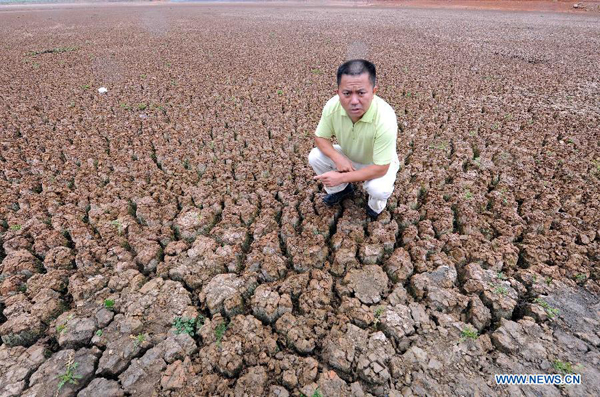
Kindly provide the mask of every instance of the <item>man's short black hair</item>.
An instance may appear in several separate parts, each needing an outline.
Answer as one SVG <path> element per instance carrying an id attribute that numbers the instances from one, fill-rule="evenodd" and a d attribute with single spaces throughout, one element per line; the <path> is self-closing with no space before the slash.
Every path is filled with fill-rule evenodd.
<path id="1" fill-rule="evenodd" d="M 342 75 L 346 75 L 355 76 L 360 75 L 366 72 L 369 76 L 369 79 L 373 87 L 376 85 L 376 69 L 374 64 L 366 60 L 362 59 L 353 59 L 355 60 L 350 60 L 344 63 L 338 68 L 337 75 L 337 84 L 339 88 L 341 81 Z"/>

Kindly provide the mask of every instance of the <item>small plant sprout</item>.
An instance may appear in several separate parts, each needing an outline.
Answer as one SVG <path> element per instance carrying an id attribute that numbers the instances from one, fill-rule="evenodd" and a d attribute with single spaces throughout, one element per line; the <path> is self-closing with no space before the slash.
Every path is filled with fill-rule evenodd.
<path id="1" fill-rule="evenodd" d="M 466 190 L 465 194 L 465 198 L 468 200 L 469 200 L 473 198 L 473 194 L 469 191 L 471 190 Z"/>
<path id="2" fill-rule="evenodd" d="M 118 233 L 120 236 L 123 232 L 123 227 L 121 221 L 117 219 L 110 222 L 111 225 L 117 228 Z"/>
<path id="3" fill-rule="evenodd" d="M 18 231 L 21 230 L 22 226 L 20 224 L 10 225 L 10 230 L 14 231 Z"/>
<path id="4" fill-rule="evenodd" d="M 463 342 L 468 339 L 470 339 L 474 340 L 478 338 L 478 331 L 469 325 L 466 326 L 463 330 L 462 328 L 460 341 Z"/>
<path id="5" fill-rule="evenodd" d="M 494 290 L 495 293 L 498 294 L 503 295 L 503 296 L 507 295 L 508 291 L 506 287 L 502 286 L 496 286 Z"/>
<path id="6" fill-rule="evenodd" d="M 59 335 L 63 333 L 66 329 L 66 324 L 61 324 L 56 326 L 56 330 Z"/>
<path id="7" fill-rule="evenodd" d="M 279 95 L 283 95 L 283 90 L 279 89 L 277 91 L 278 96 Z"/>
<path id="8" fill-rule="evenodd" d="M 545 310 L 548 317 L 548 318 L 552 319 L 557 315 L 560 313 L 560 309 L 554 308 L 548 303 L 544 300 L 540 298 L 535 298 L 533 302 L 541 306 Z"/>
<path id="9" fill-rule="evenodd" d="M 553 278 L 549 276 L 545 278 L 545 283 L 548 285 L 546 286 L 550 286 L 553 280 Z"/>
<path id="10" fill-rule="evenodd" d="M 58 391 L 60 391 L 64 385 L 68 383 L 76 385 L 78 384 L 78 380 L 83 377 L 80 375 L 75 375 L 75 371 L 79 364 L 76 362 L 74 362 L 74 357 L 72 352 L 67 361 L 65 373 L 58 376 L 59 381 L 58 386 Z"/>
<path id="11" fill-rule="evenodd" d="M 498 272 L 497 274 L 497 278 L 500 280 L 505 280 L 507 279 L 504 273 L 502 272 Z"/>
<path id="12" fill-rule="evenodd" d="M 215 329 L 215 334 L 217 346 L 221 347 L 221 342 L 224 335 L 228 327 L 228 326 L 225 322 L 221 322 Z"/>
<path id="13" fill-rule="evenodd" d="M 184 317 L 176 317 L 173 321 L 172 325 L 175 330 L 175 334 L 187 333 L 189 335 L 193 337 L 196 332 L 196 319 Z"/>
<path id="14" fill-rule="evenodd" d="M 575 276 L 575 280 L 578 282 L 582 282 L 586 280 L 587 278 L 586 274 L 580 273 L 576 275 Z"/>
<path id="15" fill-rule="evenodd" d="M 134 340 L 134 346 L 137 347 L 146 341 L 146 334 L 141 333 L 136 336 L 132 335 L 130 335 L 130 338 Z"/>
<path id="16" fill-rule="evenodd" d="M 114 310 L 115 301 L 111 299 L 105 299 L 104 302 L 104 307 L 109 310 Z"/>
<path id="17" fill-rule="evenodd" d="M 101 337 L 103 335 L 103 331 L 102 329 L 98 329 L 95 333 L 96 336 Z"/>
<path id="18" fill-rule="evenodd" d="M 319 388 L 317 388 L 312 395 L 312 397 L 323 397 L 323 395 Z"/>
<path id="19" fill-rule="evenodd" d="M 575 366 L 571 363 L 567 361 L 568 362 L 564 362 L 560 360 L 555 360 L 553 364 L 553 368 L 557 371 L 563 374 L 569 374 L 576 373 L 580 372 L 583 368 L 583 366 L 579 365 L 575 365 Z"/>
<path id="20" fill-rule="evenodd" d="M 384 306 L 380 306 L 376 308 L 374 312 L 374 326 L 376 327 L 379 325 L 381 316 L 384 312 L 385 311 L 385 307 Z"/>

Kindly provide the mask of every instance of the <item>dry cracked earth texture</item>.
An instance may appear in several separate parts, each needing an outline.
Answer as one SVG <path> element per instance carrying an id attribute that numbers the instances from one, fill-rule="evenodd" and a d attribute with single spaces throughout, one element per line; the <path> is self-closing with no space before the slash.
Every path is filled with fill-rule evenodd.
<path id="1" fill-rule="evenodd" d="M 581 15 L 476 11 L 294 6 L 188 5 L 122 6 L 7 7 L 0 10 L 0 101 L 0 396 L 75 396 L 226 395 L 230 396 L 599 395 L 600 104 L 600 26 L 596 17 Z M 307 161 L 320 111 L 335 87 L 334 72 L 342 60 L 366 56 L 379 66 L 380 95 L 396 109 L 399 123 L 398 151 L 402 166 L 386 210 L 375 223 L 366 219 L 364 191 L 334 208 L 326 207 Z M 582 375 L 580 386 L 497 386 L 493 373 L 571 373 Z"/>

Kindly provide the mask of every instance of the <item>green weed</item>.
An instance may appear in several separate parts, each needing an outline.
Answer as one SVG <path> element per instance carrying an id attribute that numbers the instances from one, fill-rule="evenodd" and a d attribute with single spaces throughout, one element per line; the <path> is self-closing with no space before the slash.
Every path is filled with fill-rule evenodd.
<path id="1" fill-rule="evenodd" d="M 22 226 L 20 224 L 10 225 L 10 230 L 14 231 L 18 231 L 21 230 Z"/>
<path id="2" fill-rule="evenodd" d="M 176 317 L 173 321 L 172 326 L 175 330 L 176 334 L 186 333 L 193 337 L 196 332 L 197 319 L 182 317 Z"/>
<path id="3" fill-rule="evenodd" d="M 545 310 L 548 317 L 548 318 L 552 319 L 557 315 L 560 313 L 560 309 L 554 308 L 544 300 L 540 298 L 535 298 L 533 303 L 536 303 L 540 305 Z"/>
<path id="4" fill-rule="evenodd" d="M 58 386 L 58 391 L 60 391 L 64 385 L 68 383 L 76 385 L 78 384 L 78 380 L 83 377 L 79 375 L 75 375 L 75 371 L 79 365 L 77 362 L 73 362 L 73 355 L 71 355 L 67 362 L 66 369 L 65 373 L 58 376 L 59 381 Z"/>
<path id="5" fill-rule="evenodd" d="M 228 328 L 228 324 L 224 323 L 226 322 L 221 322 L 215 329 L 215 334 L 217 346 L 221 347 L 221 342 L 223 337 L 225 333 Z"/>
<path id="6" fill-rule="evenodd" d="M 114 300 L 110 299 L 105 299 L 104 302 L 104 307 L 109 310 L 114 310 L 115 302 Z"/>
<path id="7" fill-rule="evenodd" d="M 461 336 L 460 341 L 463 342 L 468 339 L 470 339 L 474 340 L 478 338 L 478 331 L 470 326 L 466 326 L 461 332 Z"/>
<path id="8" fill-rule="evenodd" d="M 576 365 L 575 367 L 572 363 L 568 362 L 564 362 L 560 360 L 555 360 L 553 364 L 553 368 L 557 371 L 563 374 L 569 374 L 579 372 L 584 368 L 580 365 Z"/>

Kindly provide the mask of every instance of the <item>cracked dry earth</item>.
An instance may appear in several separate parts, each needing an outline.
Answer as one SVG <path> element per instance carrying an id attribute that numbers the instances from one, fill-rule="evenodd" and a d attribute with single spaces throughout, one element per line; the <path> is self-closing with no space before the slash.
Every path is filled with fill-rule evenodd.
<path id="1" fill-rule="evenodd" d="M 599 395 L 600 138 L 599 19 L 581 15 L 448 10 L 236 5 L 118 5 L 1 8 L 0 177 L 0 396 L 74 396 L 227 395 L 232 396 Z M 399 125 L 398 150 L 402 165 L 388 208 L 375 223 L 366 220 L 364 191 L 334 208 L 325 207 L 307 160 L 320 111 L 332 92 L 336 67 L 348 57 L 370 57 L 379 68 L 380 95 L 397 110 Z M 563 373 L 571 371 L 582 374 L 580 386 L 497 386 L 493 373 Z"/>

